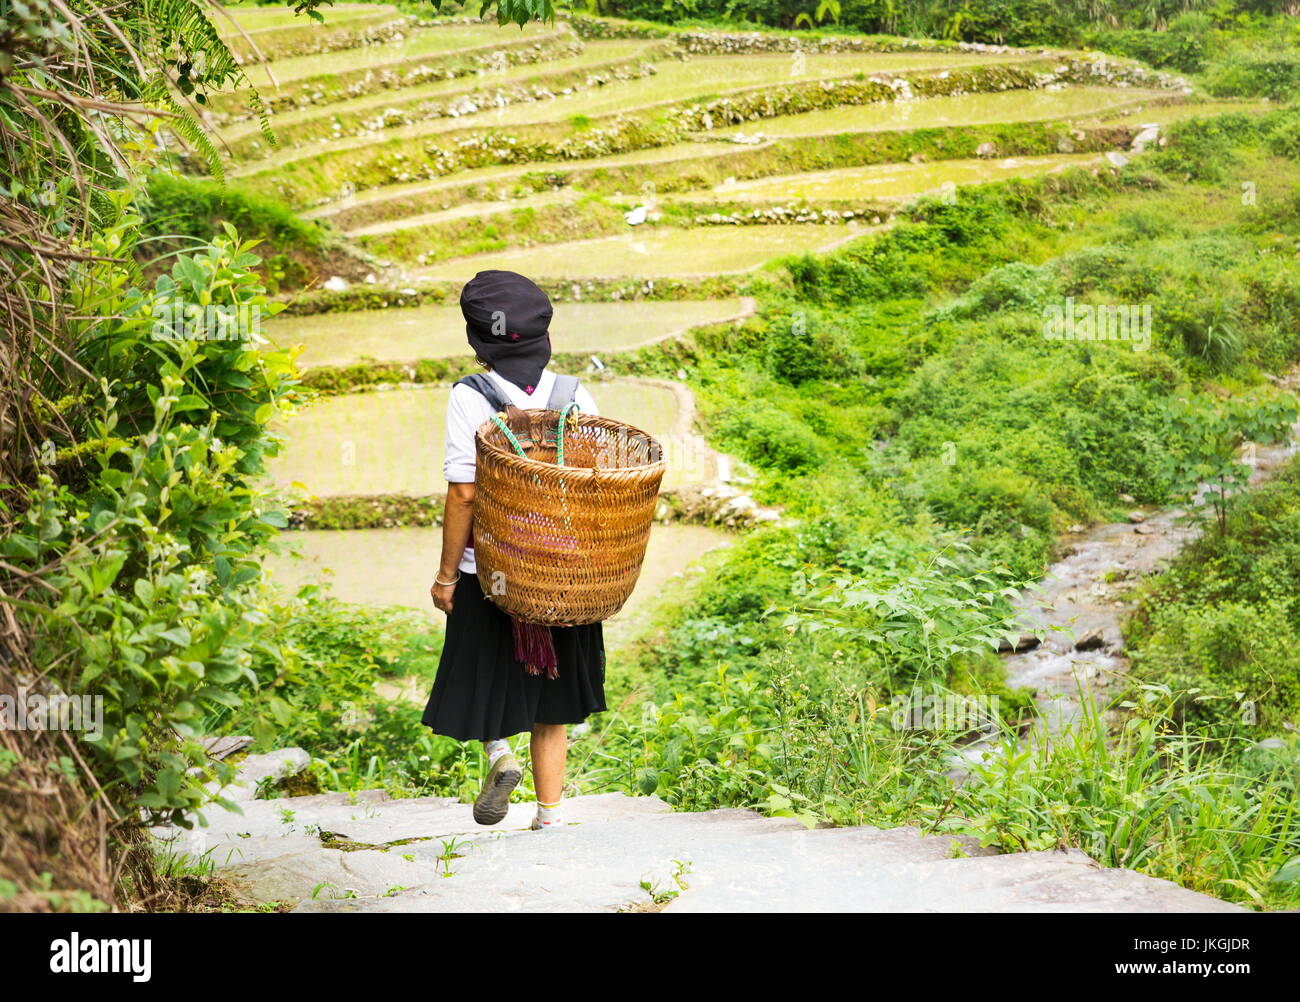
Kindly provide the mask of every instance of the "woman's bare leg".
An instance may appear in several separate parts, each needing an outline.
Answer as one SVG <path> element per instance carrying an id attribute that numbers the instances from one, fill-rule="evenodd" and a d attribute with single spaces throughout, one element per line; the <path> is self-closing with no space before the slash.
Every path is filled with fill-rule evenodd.
<path id="1" fill-rule="evenodd" d="M 537 724 L 533 726 L 530 745 L 534 783 L 537 798 L 540 802 L 551 804 L 561 801 L 567 754 L 567 736 L 565 724 Z"/>

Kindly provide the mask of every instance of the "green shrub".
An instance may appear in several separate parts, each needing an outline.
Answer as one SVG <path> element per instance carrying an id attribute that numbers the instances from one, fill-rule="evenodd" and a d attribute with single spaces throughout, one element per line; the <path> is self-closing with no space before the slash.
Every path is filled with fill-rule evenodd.
<path id="1" fill-rule="evenodd" d="M 1291 116 L 1280 120 L 1269 134 L 1268 141 L 1269 148 L 1274 154 L 1296 160 L 1300 160 L 1300 116 Z"/>
<path id="2" fill-rule="evenodd" d="M 1293 859 L 1300 844 L 1300 818 L 1294 795 L 1295 752 L 1242 756 L 1216 749 L 1183 732 L 1167 693 L 1156 687 L 1143 687 L 1129 702 L 1133 712 L 1114 734 L 1105 725 L 1101 714 L 1087 709 L 1068 737 L 1029 743 L 1009 734 L 986 762 L 976 764 L 940 823 L 940 830 L 975 835 L 984 844 L 1015 852 L 1074 845 L 1105 865 L 1132 869 L 1249 906 L 1286 909 L 1300 901 L 1300 881 L 1295 880 Z"/>
<path id="3" fill-rule="evenodd" d="M 756 404 L 749 404 L 724 416 L 719 425 L 719 435 L 744 459 L 758 466 L 788 473 L 797 472 L 816 467 L 822 459 L 822 449 L 815 435 L 803 427 L 793 424 L 769 407 Z"/>
<path id="4" fill-rule="evenodd" d="M 1133 248 L 1108 243 L 1085 247 L 1056 259 L 1051 266 L 1063 295 L 1076 296 L 1101 288 L 1114 288 L 1122 283 L 1122 277 L 1135 268 Z M 1139 266 L 1144 271 L 1149 271 L 1145 267 Z"/>
<path id="5" fill-rule="evenodd" d="M 427 618 L 413 611 L 376 609 L 351 605 L 317 595 L 317 586 L 308 586 L 301 597 L 288 603 L 279 618 L 278 641 L 294 655 L 288 667 L 276 663 L 254 664 L 260 690 L 233 712 L 223 712 L 210 718 L 209 728 L 249 732 L 265 746 L 301 745 L 319 753 L 335 744 L 348 706 L 363 707 L 372 700 L 375 681 L 401 674 L 411 637 L 429 633 Z"/>
<path id="6" fill-rule="evenodd" d="M 1184 177 L 1208 183 L 1222 183 L 1240 145 L 1255 140 L 1259 126 L 1256 119 L 1244 113 L 1234 113 L 1205 118 L 1196 118 L 1172 124 L 1168 131 L 1169 144 L 1153 162 L 1154 169 L 1166 175 Z"/>
<path id="7" fill-rule="evenodd" d="M 193 256 L 181 256 L 152 289 L 130 288 L 112 251 L 129 246 L 139 219 L 125 215 L 117 227 L 96 234 L 95 258 L 81 273 L 79 310 L 95 320 L 78 343 L 79 363 L 99 378 L 98 408 L 84 425 L 66 423 L 55 461 L 62 484 L 43 474 L 27 496 L 19 529 L 0 540 L 0 551 L 9 565 L 47 574 L 49 593 L 15 611 L 34 633 L 33 658 L 65 693 L 94 693 L 103 698 L 103 733 L 84 736 L 91 770 L 114 811 L 188 824 L 187 814 L 211 798 L 202 785 L 214 770 L 198 740 L 206 717 L 218 707 L 237 705 L 256 685 L 255 660 L 281 669 L 286 653 L 274 642 L 273 606 L 258 586 L 261 553 L 287 516 L 261 486 L 265 459 L 279 444 L 267 430 L 293 383 L 288 353 L 255 350 L 243 328 L 261 311 L 274 312 L 253 269 L 259 261 L 231 230 Z"/>
<path id="8" fill-rule="evenodd" d="M 1294 53 L 1260 54 L 1249 52 L 1229 52 L 1208 67 L 1202 83 L 1211 95 L 1226 97 L 1265 97 L 1276 100 L 1287 100 L 1300 92 L 1300 56 Z"/>
<path id="9" fill-rule="evenodd" d="M 1025 474 L 1005 468 L 987 467 L 975 470 L 958 468 L 935 473 L 925 499 L 946 524 L 970 528 L 980 535 L 1008 533 L 1020 535 L 1030 531 L 1049 533 L 1053 530 L 1052 507 L 1038 484 Z"/>
<path id="10" fill-rule="evenodd" d="M 183 176 L 157 170 L 149 174 L 141 202 L 142 254 L 156 255 L 165 250 L 186 250 L 209 241 L 227 224 L 234 226 L 245 238 L 261 243 L 266 257 L 263 267 L 263 278 L 273 293 L 285 288 L 298 288 L 317 276 L 331 250 L 332 237 L 322 225 L 302 218 L 281 200 L 243 190 L 237 184 Z"/>
<path id="11" fill-rule="evenodd" d="M 935 320 L 980 318 L 1001 311 L 1040 309 L 1047 297 L 1050 289 L 1050 279 L 1046 270 L 1020 262 L 1014 262 L 991 269 L 973 283 L 964 294 L 952 303 L 935 311 L 930 317 Z"/>
<path id="12" fill-rule="evenodd" d="M 1295 723 L 1300 715 L 1300 667 L 1295 664 L 1300 617 L 1300 467 L 1294 460 L 1273 482 L 1241 497 L 1226 511 L 1223 531 L 1205 534 L 1183 552 L 1164 575 L 1152 580 L 1125 629 L 1138 678 L 1171 689 L 1188 723 L 1220 736 L 1232 733 L 1263 735 L 1280 732 L 1284 721 Z"/>
<path id="13" fill-rule="evenodd" d="M 1209 16 L 1193 11 L 1174 19 L 1167 31 L 1156 31 L 1137 29 L 1110 30 L 1091 33 L 1086 36 L 1087 44 L 1110 54 L 1138 59 L 1156 68 L 1166 68 L 1185 73 L 1197 73 L 1203 69 L 1211 46 L 1211 22 Z"/>
<path id="14" fill-rule="evenodd" d="M 795 386 L 816 379 L 840 381 L 850 378 L 860 370 L 860 361 L 839 331 L 822 327 L 812 331 L 805 313 L 801 311 L 794 316 L 789 323 L 775 322 L 768 329 L 768 367 L 773 376 Z"/>
<path id="15" fill-rule="evenodd" d="M 1186 290 L 1171 291 L 1154 307 L 1162 328 L 1192 358 L 1205 363 L 1212 370 L 1230 369 L 1243 359 L 1246 342 L 1237 320 L 1241 305 L 1217 295 L 1191 297 Z"/>
<path id="16" fill-rule="evenodd" d="M 1160 611 L 1152 621 L 1137 664 L 1137 677 L 1164 685 L 1175 695 L 1175 710 L 1182 727 L 1224 736 L 1231 733 L 1276 733 L 1284 722 L 1300 720 L 1300 638 L 1289 610 L 1281 603 L 1258 605 L 1231 601 L 1200 607 L 1177 605 Z"/>

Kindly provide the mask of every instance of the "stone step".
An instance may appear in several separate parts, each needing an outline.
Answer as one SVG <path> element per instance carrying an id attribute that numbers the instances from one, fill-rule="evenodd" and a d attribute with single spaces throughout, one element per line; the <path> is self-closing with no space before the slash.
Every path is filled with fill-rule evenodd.
<path id="1" fill-rule="evenodd" d="M 394 800 L 377 790 L 243 803 L 244 813 L 210 809 L 208 829 L 172 834 L 173 850 L 208 850 L 237 898 L 250 903 L 281 902 L 304 912 L 614 911 L 664 905 L 667 912 L 1123 911 L 1128 912 L 1237 911 L 1235 906 L 1132 871 L 1103 868 L 1079 850 L 999 854 L 966 837 L 924 834 L 915 828 L 878 829 L 865 826 L 810 830 L 792 819 L 768 818 L 744 809 L 675 813 L 659 798 L 607 794 L 566 799 L 563 827 L 543 833 L 528 830 L 535 805 L 517 802 L 499 826 L 475 826 L 467 804 L 435 797 Z"/>
<path id="2" fill-rule="evenodd" d="M 382 789 L 366 791 L 238 802 L 242 813 L 211 805 L 202 812 L 207 824 L 188 829 L 164 828 L 154 830 L 171 852 L 197 859 L 207 855 L 218 869 L 246 867 L 252 863 L 303 853 L 336 853 L 342 850 L 325 848 L 329 840 L 346 846 L 352 853 L 365 846 L 384 847 L 394 842 L 484 838 L 508 831 L 526 831 L 536 809 L 532 803 L 514 803 L 505 819 L 496 826 L 482 827 L 473 822 L 469 806 L 453 798 L 431 797 L 392 800 Z M 671 812 L 670 806 L 655 797 L 627 797 L 619 793 L 574 798 L 565 802 L 565 820 L 575 824 L 638 820 Z"/>
<path id="3" fill-rule="evenodd" d="M 445 859 L 447 848 L 441 840 L 403 847 L 413 865 L 424 869 L 425 882 L 388 897 L 328 898 L 325 894 L 301 903 L 295 910 L 307 912 L 393 911 L 402 912 L 537 911 L 611 911 L 651 902 L 650 889 L 669 890 L 675 887 L 674 874 L 702 854 L 719 854 L 744 843 L 776 840 L 771 851 L 778 851 L 781 838 L 800 824 L 786 820 L 764 819 L 750 812 L 666 814 L 635 820 L 569 824 L 557 831 L 537 832 L 516 829 L 487 836 L 471 836 L 451 846 L 457 857 Z M 298 861 L 285 861 L 283 869 L 301 865 Z"/>
<path id="4" fill-rule="evenodd" d="M 676 814 L 656 798 L 613 795 L 574 798 L 565 802 L 565 827 L 559 831 L 533 832 L 528 827 L 535 809 L 532 803 L 515 804 L 501 824 L 488 827 L 474 825 L 468 804 L 413 806 L 407 811 L 393 810 L 404 802 L 392 801 L 382 816 L 346 826 L 351 846 L 377 846 L 344 850 L 306 844 L 299 834 L 250 841 L 257 854 L 223 871 L 238 896 L 250 901 L 301 901 L 300 910 L 389 910 L 394 900 L 398 910 L 508 910 L 516 908 L 568 908 L 610 910 L 646 897 L 639 882 L 670 880 L 676 856 L 713 845 L 802 827 L 785 820 L 766 819 L 747 810 Z M 270 854 L 266 845 L 278 840 L 280 854 Z M 367 837 L 388 841 L 386 847 L 364 841 Z M 386 898 L 395 886 L 407 890 Z"/>
<path id="5" fill-rule="evenodd" d="M 950 837 L 926 838 L 914 829 L 840 829 L 810 832 L 794 820 L 765 818 L 752 811 L 731 809 L 677 814 L 657 798 L 612 794 L 574 798 L 565 802 L 563 829 L 545 832 L 528 831 L 534 808 L 530 803 L 515 804 L 502 824 L 486 828 L 473 824 L 468 806 L 435 798 L 370 802 L 361 809 L 316 798 L 294 798 L 251 805 L 254 817 L 220 819 L 223 825 L 246 829 L 216 842 L 215 860 L 237 895 L 247 901 L 298 901 L 302 911 L 613 910 L 651 902 L 651 893 L 677 890 L 676 874 L 702 866 L 711 871 L 741 859 L 752 863 L 802 857 L 812 844 L 818 852 L 852 856 L 879 865 L 948 859 L 954 851 L 981 852 L 972 840 Z M 330 849 L 311 825 L 345 840 Z M 281 808 L 294 812 L 291 824 L 281 824 Z"/>
<path id="6" fill-rule="evenodd" d="M 1079 850 L 1030 852 L 938 861 L 877 865 L 869 854 L 834 851 L 812 839 L 804 855 L 765 860 L 737 852 L 692 876 L 690 889 L 663 909 L 667 912 L 1141 912 L 1223 912 L 1244 910 L 1236 906 L 1130 870 L 1102 867 Z"/>

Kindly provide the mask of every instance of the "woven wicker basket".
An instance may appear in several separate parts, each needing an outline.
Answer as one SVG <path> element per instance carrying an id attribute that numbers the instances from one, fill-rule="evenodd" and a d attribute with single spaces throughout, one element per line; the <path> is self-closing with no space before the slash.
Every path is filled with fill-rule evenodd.
<path id="1" fill-rule="evenodd" d="M 643 560 L 665 465 L 660 444 L 641 430 L 611 419 L 578 413 L 568 414 L 565 424 L 563 466 L 556 465 L 558 411 L 537 409 L 521 410 L 511 407 L 503 419 L 527 455 L 520 457 L 502 430 L 490 419 L 476 433 L 477 466 L 473 529 L 477 571 L 485 596 L 521 621 L 548 626 L 570 626 L 601 622 L 619 611 L 634 589 Z"/>

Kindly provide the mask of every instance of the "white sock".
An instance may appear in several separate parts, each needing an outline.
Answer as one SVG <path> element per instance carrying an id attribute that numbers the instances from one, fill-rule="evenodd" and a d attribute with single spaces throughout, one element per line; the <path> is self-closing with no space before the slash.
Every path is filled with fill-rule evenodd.
<path id="1" fill-rule="evenodd" d="M 504 738 L 500 738 L 483 742 L 485 754 L 487 755 L 489 763 L 489 768 L 494 765 L 499 758 L 510 751 L 509 743 Z"/>
<path id="2" fill-rule="evenodd" d="M 543 826 L 548 827 L 558 824 L 559 820 L 559 807 L 561 802 L 557 801 L 548 805 L 539 800 L 537 802 L 537 822 Z"/>

